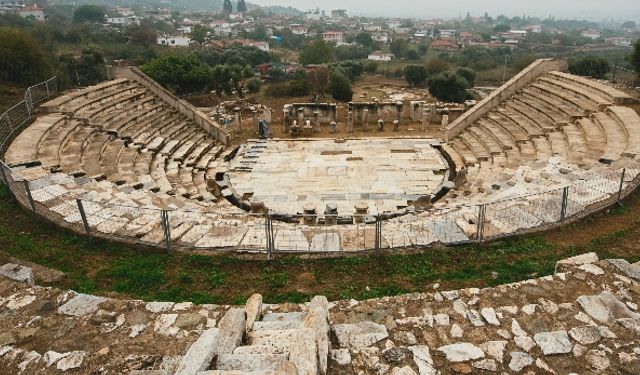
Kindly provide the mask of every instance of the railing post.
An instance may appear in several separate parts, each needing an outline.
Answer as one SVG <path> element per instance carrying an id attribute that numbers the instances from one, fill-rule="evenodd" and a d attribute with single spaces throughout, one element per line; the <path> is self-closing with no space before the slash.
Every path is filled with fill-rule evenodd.
<path id="1" fill-rule="evenodd" d="M 622 206 L 622 195 L 624 182 L 626 175 L 626 169 L 625 167 L 622 171 L 621 177 L 620 180 L 619 189 L 617 197 L 617 201 L 616 203 L 620 206 Z"/>
<path id="2" fill-rule="evenodd" d="M 163 209 L 161 212 L 161 216 L 163 229 L 164 236 L 165 246 L 168 252 L 172 251 L 171 250 L 171 237 L 170 232 L 169 215 L 167 210 Z"/>
<path id="3" fill-rule="evenodd" d="M 477 242 L 480 243 L 483 241 L 484 233 L 484 229 L 485 215 L 486 205 L 483 204 L 478 206 L 478 212 L 477 233 Z"/>
<path id="4" fill-rule="evenodd" d="M 34 212 L 36 211 L 35 202 L 33 199 L 29 185 L 29 183 L 27 180 L 23 180 L 23 184 L 26 191 L 30 206 Z"/>
<path id="5" fill-rule="evenodd" d="M 382 227 L 382 223 L 379 215 L 376 215 L 375 226 L 375 250 L 381 250 Z"/>
<path id="6" fill-rule="evenodd" d="M 272 258 L 272 246 L 271 231 L 270 226 L 271 228 L 271 219 L 268 213 L 265 216 L 265 237 L 266 241 L 267 259 L 269 262 Z"/>
<path id="7" fill-rule="evenodd" d="M 90 233 L 90 229 L 89 225 L 83 205 L 81 199 L 76 199 L 76 201 L 81 218 L 86 232 L 88 234 Z"/>
<path id="8" fill-rule="evenodd" d="M 50 95 L 49 81 L 45 81 L 45 86 L 47 98 L 49 98 L 51 94 Z"/>
<path id="9" fill-rule="evenodd" d="M 25 103 L 27 110 L 29 118 L 31 118 L 31 115 L 33 107 L 32 97 L 31 93 L 31 89 L 30 88 L 26 90 L 25 97 Z"/>
<path id="10" fill-rule="evenodd" d="M 563 222 L 565 221 L 567 212 L 568 202 L 569 188 L 568 186 L 563 188 L 563 193 L 561 207 L 560 221 Z"/>

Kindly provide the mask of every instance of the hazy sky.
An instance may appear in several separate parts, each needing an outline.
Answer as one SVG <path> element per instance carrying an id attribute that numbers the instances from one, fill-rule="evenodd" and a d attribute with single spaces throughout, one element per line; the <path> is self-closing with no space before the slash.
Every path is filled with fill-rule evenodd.
<path id="1" fill-rule="evenodd" d="M 492 15 L 504 14 L 508 16 L 521 16 L 525 14 L 533 16 L 545 17 L 552 14 L 558 17 L 598 20 L 612 17 L 630 20 L 640 20 L 640 0 L 483 0 L 363 0 L 253 0 L 249 2 L 261 5 L 278 5 L 293 6 L 301 10 L 305 10 L 317 7 L 327 10 L 339 8 L 347 9 L 351 15 L 379 15 L 413 17 L 452 17 L 465 16 L 468 10 L 473 15 L 483 15 L 485 11 Z"/>

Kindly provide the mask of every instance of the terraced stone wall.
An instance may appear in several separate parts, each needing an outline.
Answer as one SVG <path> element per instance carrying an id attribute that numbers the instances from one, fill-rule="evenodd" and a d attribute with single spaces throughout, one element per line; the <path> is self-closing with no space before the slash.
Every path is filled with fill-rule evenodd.
<path id="1" fill-rule="evenodd" d="M 567 71 L 568 65 L 567 60 L 539 59 L 534 62 L 498 89 L 493 92 L 473 108 L 461 116 L 455 121 L 446 127 L 446 133 L 447 141 L 456 136 L 484 115 L 498 106 L 504 101 L 513 96 L 516 92 L 529 84 L 539 77 L 551 71 Z"/>
<path id="2" fill-rule="evenodd" d="M 231 137 L 229 132 L 224 129 L 217 123 L 199 110 L 194 106 L 184 100 L 178 98 L 142 72 L 138 69 L 134 67 L 126 67 L 124 68 L 116 68 L 115 73 L 116 78 L 126 78 L 137 82 L 149 90 L 155 95 L 159 97 L 168 104 L 203 128 L 209 134 L 225 145 L 229 143 Z"/>

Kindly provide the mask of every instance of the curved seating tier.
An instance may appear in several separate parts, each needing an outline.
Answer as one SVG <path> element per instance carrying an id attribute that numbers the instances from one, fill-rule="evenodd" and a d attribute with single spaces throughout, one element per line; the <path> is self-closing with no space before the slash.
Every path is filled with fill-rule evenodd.
<path id="1" fill-rule="evenodd" d="M 247 214 L 222 197 L 233 187 L 212 184 L 216 174 L 230 167 L 227 157 L 236 152 L 218 144 L 201 128 L 141 85 L 127 80 L 115 80 L 64 95 L 41 106 L 45 113 L 15 139 L 6 154 L 6 161 L 29 183 L 33 199 L 59 220 L 74 225 L 83 225 L 76 199 L 81 199 L 89 229 L 103 234 L 137 239 L 145 243 L 162 244 L 168 233 L 175 245 L 207 248 L 232 248 L 251 251 L 263 250 L 267 245 L 264 218 Z M 619 175 L 611 173 L 631 162 L 640 152 L 640 115 L 625 105 L 634 99 L 600 82 L 559 72 L 551 72 L 540 77 L 476 121 L 442 147 L 456 166 L 455 189 L 434 204 L 433 209 L 383 221 L 382 237 L 376 239 L 373 218 L 367 218 L 367 224 L 350 224 L 328 227 L 278 222 L 272 224 L 273 245 L 280 251 L 321 251 L 358 250 L 373 247 L 375 241 L 383 248 L 466 242 L 480 235 L 478 222 L 484 217 L 483 234 L 490 237 L 557 222 L 561 213 L 572 215 L 609 196 L 606 192 L 620 185 Z M 563 189 L 572 186 L 565 208 L 562 203 Z M 478 208 L 490 206 L 486 213 Z"/>
<path id="2" fill-rule="evenodd" d="M 628 95 L 597 81 L 560 72 L 551 72 L 540 77 L 487 113 L 449 142 L 450 152 L 459 156 L 458 162 L 467 167 L 467 182 L 435 205 L 438 209 L 457 204 L 479 205 L 495 202 L 506 202 L 491 205 L 491 216 L 485 218 L 484 236 L 492 236 L 511 231 L 512 227 L 530 227 L 558 221 L 561 208 L 553 206 L 563 199 L 546 199 L 544 194 L 561 194 L 563 187 L 571 185 L 572 192 L 566 210 L 574 213 L 609 195 L 601 192 L 598 184 L 614 187 L 618 169 L 633 161 L 640 150 L 640 117 L 636 111 L 620 104 L 632 103 L 634 99 Z M 470 224 L 478 221 L 477 212 L 468 212 L 466 219 L 457 214 L 453 221 L 469 236 L 475 235 L 475 226 Z"/>

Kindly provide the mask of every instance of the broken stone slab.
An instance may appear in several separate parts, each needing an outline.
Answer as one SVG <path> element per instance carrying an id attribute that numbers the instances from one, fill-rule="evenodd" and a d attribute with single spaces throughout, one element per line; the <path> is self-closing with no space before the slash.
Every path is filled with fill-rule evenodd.
<path id="1" fill-rule="evenodd" d="M 626 276 L 640 281 L 640 269 L 639 269 L 623 259 L 608 259 L 607 262 L 616 268 Z"/>
<path id="2" fill-rule="evenodd" d="M 361 349 L 365 348 L 389 337 L 386 326 L 369 321 L 363 321 L 355 324 L 339 324 L 332 327 L 333 331 L 337 338 L 340 348 Z"/>
<path id="3" fill-rule="evenodd" d="M 247 301 L 245 306 L 246 318 L 245 328 L 246 326 L 246 332 L 253 330 L 254 322 L 260 317 L 262 310 L 262 296 L 259 294 L 253 294 Z"/>
<path id="4" fill-rule="evenodd" d="M 337 363 L 337 364 L 341 366 L 345 366 L 351 364 L 351 355 L 349 350 L 347 349 L 334 349 L 330 351 L 330 358 Z"/>
<path id="5" fill-rule="evenodd" d="M 79 294 L 58 308 L 58 313 L 65 315 L 73 316 L 78 317 L 84 316 L 95 312 L 99 309 L 99 305 L 104 302 L 108 300 L 107 298 L 83 294 Z"/>
<path id="6" fill-rule="evenodd" d="M 425 345 L 417 345 L 408 347 L 409 351 L 413 354 L 413 358 L 415 363 L 418 368 L 419 375 L 435 375 L 439 373 L 435 368 L 433 360 L 430 354 L 429 347 Z"/>
<path id="7" fill-rule="evenodd" d="M 330 347 L 329 332 L 330 334 L 329 315 L 329 304 L 327 298 L 323 296 L 314 296 L 310 302 L 308 307 L 309 311 L 304 321 L 304 327 L 312 329 L 314 333 L 315 342 L 317 347 L 318 363 L 319 370 L 322 375 L 326 374 L 328 365 L 327 360 L 329 353 Z"/>
<path id="8" fill-rule="evenodd" d="M 63 372 L 81 367 L 82 364 L 87 353 L 83 351 L 75 351 L 73 352 L 67 353 L 64 357 L 59 359 L 56 364 L 57 369 Z"/>
<path id="9" fill-rule="evenodd" d="M 556 262 L 555 269 L 555 273 L 561 272 L 568 267 L 571 267 L 598 262 L 599 258 L 595 252 L 590 252 L 561 260 Z"/>
<path id="10" fill-rule="evenodd" d="M 181 360 L 174 375 L 194 375 L 209 368 L 211 362 L 215 355 L 220 334 L 220 330 L 215 328 L 204 331 L 199 337 L 189 348 L 184 356 Z"/>
<path id="11" fill-rule="evenodd" d="M 0 267 L 0 275 L 15 281 L 23 282 L 33 286 L 33 273 L 31 268 L 16 264 L 12 263 L 7 263 Z"/>
<path id="12" fill-rule="evenodd" d="M 541 332 L 534 335 L 534 340 L 542 350 L 544 355 L 564 354 L 572 352 L 573 346 L 566 331 L 562 330 L 558 331 L 548 332 Z"/>
<path id="13" fill-rule="evenodd" d="M 495 359 L 500 363 L 502 363 L 504 354 L 508 341 L 500 340 L 502 341 L 488 341 L 481 344 L 479 346 L 486 354 L 488 356 Z"/>
<path id="14" fill-rule="evenodd" d="M 599 341 L 602 336 L 600 330 L 597 326 L 585 326 L 581 327 L 575 327 L 570 330 L 569 334 L 574 340 L 583 345 L 590 345 L 595 343 Z"/>
<path id="15" fill-rule="evenodd" d="M 289 359 L 296 366 L 299 374 L 314 375 L 318 374 L 319 365 L 318 360 L 318 348 L 316 342 L 316 331 L 309 329 L 297 330 L 297 336 L 296 343 L 290 347 Z"/>
<path id="16" fill-rule="evenodd" d="M 627 318 L 640 318 L 640 314 L 632 312 L 626 305 L 617 299 L 614 295 L 609 292 L 603 292 L 598 295 L 582 296 L 578 297 L 576 301 L 582 308 L 587 315 L 601 323 L 612 324 L 616 319 Z"/>
<path id="17" fill-rule="evenodd" d="M 231 354 L 236 347 L 240 346 L 246 329 L 246 316 L 245 309 L 239 308 L 233 308 L 228 311 L 220 321 L 218 326 L 220 333 L 217 345 L 217 354 Z"/>
<path id="18" fill-rule="evenodd" d="M 487 323 L 493 326 L 500 326 L 500 323 L 498 319 L 494 309 L 489 307 L 487 308 L 483 308 L 481 309 L 481 313 L 483 317 Z"/>
<path id="19" fill-rule="evenodd" d="M 157 313 L 169 311 L 174 306 L 174 302 L 149 302 L 145 305 L 145 309 L 153 313 Z"/>
<path id="20" fill-rule="evenodd" d="M 397 367 L 392 369 L 390 373 L 390 375 L 416 375 L 415 371 L 408 366 L 406 366 L 399 368 Z"/>
<path id="21" fill-rule="evenodd" d="M 485 354 L 480 348 L 470 343 L 455 343 L 457 344 L 445 345 L 436 349 L 446 355 L 447 361 L 454 362 L 464 362 L 484 358 Z"/>
<path id="22" fill-rule="evenodd" d="M 217 357 L 216 369 L 220 370 L 237 371 L 243 371 L 247 372 L 254 371 L 274 371 L 288 360 L 289 356 L 285 354 L 258 354 L 254 355 L 238 354 L 223 354 Z"/>
<path id="23" fill-rule="evenodd" d="M 516 372 L 521 372 L 524 368 L 529 366 L 534 363 L 534 359 L 529 354 L 521 352 L 511 352 L 511 360 L 509 364 L 509 368 Z"/>

